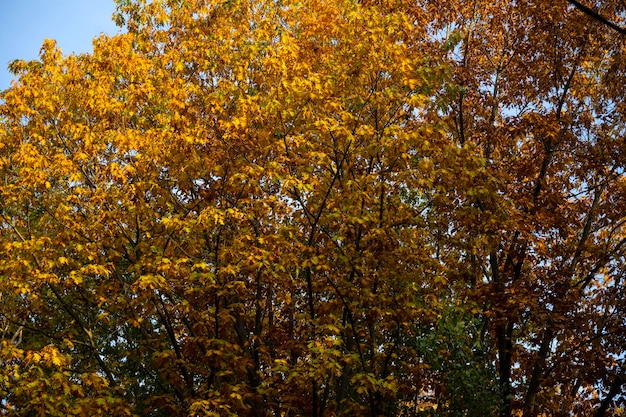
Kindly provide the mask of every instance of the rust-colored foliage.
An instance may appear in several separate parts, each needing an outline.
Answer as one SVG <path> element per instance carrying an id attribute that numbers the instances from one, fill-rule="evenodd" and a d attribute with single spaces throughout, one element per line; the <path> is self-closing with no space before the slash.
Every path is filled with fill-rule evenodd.
<path id="1" fill-rule="evenodd" d="M 9 415 L 328 416 L 350 415 L 503 416 L 618 415 L 623 408 L 625 325 L 624 263 L 625 245 L 625 43 L 620 34 L 565 1 L 357 1 L 353 0 L 257 1 L 118 1 L 117 19 L 125 33 L 94 40 L 94 53 L 64 57 L 51 40 L 44 43 L 39 61 L 12 63 L 18 81 L 2 94 L 0 113 L 0 319 L 2 323 L 0 413 Z M 597 8 L 603 17 L 620 26 L 625 21 L 626 5 L 615 1 Z"/>

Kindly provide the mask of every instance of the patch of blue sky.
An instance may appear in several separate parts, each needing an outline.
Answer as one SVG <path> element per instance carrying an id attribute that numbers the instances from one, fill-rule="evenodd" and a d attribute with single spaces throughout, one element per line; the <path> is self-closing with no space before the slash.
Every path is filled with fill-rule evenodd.
<path id="1" fill-rule="evenodd" d="M 38 58 L 40 49 L 45 39 L 54 39 L 64 54 L 92 52 L 92 40 L 103 33 L 113 35 L 121 30 L 113 22 L 112 17 L 116 7 L 114 0 L 0 0 L 0 91 L 8 88 L 13 78 L 8 69 L 8 64 L 16 59 L 31 60 Z"/>

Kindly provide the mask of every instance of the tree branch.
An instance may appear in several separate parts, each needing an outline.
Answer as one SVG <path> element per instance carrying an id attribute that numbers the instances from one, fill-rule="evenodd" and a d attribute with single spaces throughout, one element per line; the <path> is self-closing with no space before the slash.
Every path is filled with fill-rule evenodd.
<path id="1" fill-rule="evenodd" d="M 626 29 L 621 27 L 610 21 L 606 18 L 590 8 L 582 4 L 576 0 L 568 0 L 570 3 L 583 12 L 598 21 L 610 27 L 618 32 L 623 35 L 626 35 Z"/>

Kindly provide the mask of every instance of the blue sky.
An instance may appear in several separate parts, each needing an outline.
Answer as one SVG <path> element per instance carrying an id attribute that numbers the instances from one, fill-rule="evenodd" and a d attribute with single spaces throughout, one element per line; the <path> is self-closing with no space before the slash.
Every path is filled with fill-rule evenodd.
<path id="1" fill-rule="evenodd" d="M 92 51 L 92 40 L 101 33 L 116 34 L 119 30 L 110 18 L 115 10 L 115 4 L 113 0 L 0 0 L 0 90 L 8 88 L 12 77 L 7 68 L 8 63 L 15 59 L 36 59 L 44 39 L 55 39 L 64 54 L 87 52 Z"/>

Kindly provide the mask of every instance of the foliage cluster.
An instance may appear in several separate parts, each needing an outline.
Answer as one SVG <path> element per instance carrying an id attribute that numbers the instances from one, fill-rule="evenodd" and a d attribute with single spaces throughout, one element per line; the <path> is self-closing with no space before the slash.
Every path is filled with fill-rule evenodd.
<path id="1" fill-rule="evenodd" d="M 563 0 L 458 0 L 447 2 L 428 0 L 118 0 L 117 22 L 125 32 L 95 39 L 93 53 L 64 56 L 51 40 L 44 43 L 39 61 L 11 63 L 18 80 L 0 96 L 0 415 L 291 416 L 599 416 L 622 413 L 625 387 L 626 305 L 626 177 L 626 44 L 623 38 Z M 596 2 L 590 5 L 616 25 L 626 21 L 624 2 Z"/>

